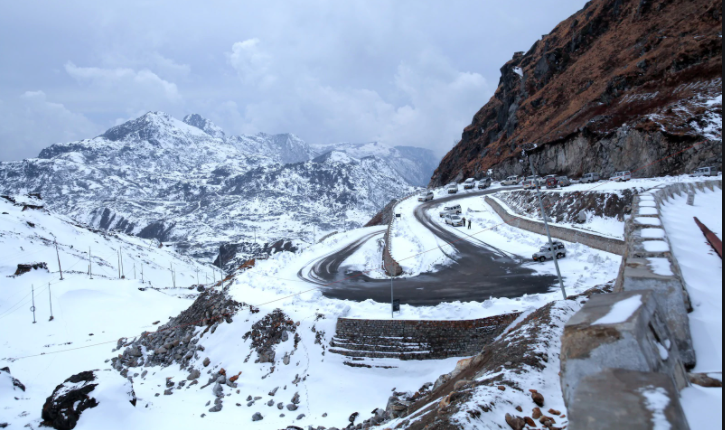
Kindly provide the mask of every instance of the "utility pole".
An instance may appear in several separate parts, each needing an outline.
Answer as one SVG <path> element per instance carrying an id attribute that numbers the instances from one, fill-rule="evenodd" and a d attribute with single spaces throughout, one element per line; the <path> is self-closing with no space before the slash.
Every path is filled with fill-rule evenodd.
<path id="1" fill-rule="evenodd" d="M 175 275 L 173 268 L 173 263 L 170 263 L 170 269 L 172 280 L 173 287 L 175 290 L 176 286 Z"/>
<path id="2" fill-rule="evenodd" d="M 93 280 L 92 273 L 92 250 L 89 246 L 89 275 L 91 280 Z"/>
<path id="3" fill-rule="evenodd" d="M 125 274 L 123 260 L 122 249 L 122 245 L 119 249 L 120 263 L 121 275 L 121 279 L 125 279 Z"/>
<path id="4" fill-rule="evenodd" d="M 57 239 L 55 242 L 55 245 L 57 256 L 59 266 L 60 278 L 61 281 L 64 280 L 63 275 L 61 263 L 59 255 L 58 245 L 57 244 Z"/>
<path id="5" fill-rule="evenodd" d="M 51 322 L 54 320 L 52 304 L 52 303 L 51 284 L 49 282 L 48 286 L 49 294 L 50 312 L 51 315 L 50 316 L 49 322 Z"/>
<path id="6" fill-rule="evenodd" d="M 121 279 L 121 268 L 120 257 L 120 253 L 118 249 L 117 251 L 117 266 L 118 278 Z"/>
<path id="7" fill-rule="evenodd" d="M 141 266 L 141 271 L 142 283 L 145 283 L 144 276 L 143 263 Z"/>
<path id="8" fill-rule="evenodd" d="M 562 293 L 565 301 L 567 299 L 567 295 L 560 269 L 558 262 L 558 258 L 554 248 L 547 217 L 538 181 L 536 177 L 536 172 L 534 168 L 532 157 L 529 157 L 530 168 L 534 177 L 535 187 L 536 189 L 542 215 L 546 229 L 549 245 L 555 265 Z"/>
<path id="9" fill-rule="evenodd" d="M 197 285 L 199 285 L 199 269 L 197 266 L 196 271 Z"/>
<path id="10" fill-rule="evenodd" d="M 32 304 L 31 311 L 33 314 L 33 324 L 36 324 L 36 309 L 34 297 L 34 285 L 31 286 L 32 290 Z"/>

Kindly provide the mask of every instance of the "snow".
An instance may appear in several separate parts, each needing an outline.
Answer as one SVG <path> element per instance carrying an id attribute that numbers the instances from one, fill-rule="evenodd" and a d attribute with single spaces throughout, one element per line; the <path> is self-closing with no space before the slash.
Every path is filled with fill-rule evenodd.
<path id="1" fill-rule="evenodd" d="M 671 402 L 665 389 L 658 387 L 649 387 L 640 390 L 641 394 L 645 397 L 645 404 L 648 409 L 653 415 L 652 420 L 653 430 L 671 430 L 671 427 L 665 414 L 666 409 Z"/>
<path id="2" fill-rule="evenodd" d="M 714 423 L 721 423 L 723 418 L 722 407 L 722 388 L 705 388 L 693 385 L 682 391 L 681 396 L 681 402 L 691 429 L 707 429 L 719 425 Z"/>
<path id="3" fill-rule="evenodd" d="M 675 275 L 672 270 L 670 261 L 666 258 L 647 258 L 648 262 L 653 273 L 654 273 L 660 276 L 670 277 Z"/>
<path id="4" fill-rule="evenodd" d="M 660 253 L 669 252 L 670 248 L 667 242 L 662 240 L 652 240 L 650 241 L 646 241 L 642 242 L 644 247 L 647 252 L 652 253 Z"/>
<path id="5" fill-rule="evenodd" d="M 624 239 L 624 233 L 625 223 L 615 218 L 597 216 L 587 212 L 587 219 L 585 224 L 575 224 L 557 223 L 549 219 L 550 225 L 565 228 L 579 230 L 609 238 Z M 514 211 L 501 197 L 493 196 L 492 198 L 498 202 L 509 214 L 516 217 L 537 222 L 544 222 L 540 216 L 536 218 L 523 215 Z M 576 194 L 567 194 L 569 191 L 555 191 L 547 190 L 547 193 L 557 193 L 567 195 L 576 198 Z M 538 214 L 538 205 L 536 209 Z"/>
<path id="6" fill-rule="evenodd" d="M 642 300 L 641 296 L 637 295 L 621 301 L 615 304 L 607 315 L 596 321 L 591 325 L 611 325 L 624 323 L 629 320 L 642 305 Z"/>
<path id="7" fill-rule="evenodd" d="M 647 226 L 660 226 L 662 225 L 661 221 L 657 218 L 651 218 L 637 217 L 635 220 L 636 223 L 640 225 Z"/>
<path id="8" fill-rule="evenodd" d="M 666 237 L 665 230 L 660 228 L 645 228 L 641 230 L 641 237 L 644 239 L 663 239 Z"/>
<path id="9" fill-rule="evenodd" d="M 514 70 L 515 73 L 521 77 L 525 77 L 524 76 L 523 70 L 519 67 L 515 67 Z"/>
<path id="10" fill-rule="evenodd" d="M 686 205 L 687 196 L 677 196 L 662 207 L 663 222 L 680 267 L 695 311 L 689 315 L 692 335 L 697 357 L 697 364 L 693 372 L 722 375 L 722 260 L 713 250 L 692 217 L 697 217 L 720 238 L 722 238 L 722 190 L 717 189 L 696 194 L 695 206 Z M 693 386 L 682 392 L 682 403 L 692 428 L 708 428 L 714 423 L 722 422 L 722 388 L 705 388 Z"/>

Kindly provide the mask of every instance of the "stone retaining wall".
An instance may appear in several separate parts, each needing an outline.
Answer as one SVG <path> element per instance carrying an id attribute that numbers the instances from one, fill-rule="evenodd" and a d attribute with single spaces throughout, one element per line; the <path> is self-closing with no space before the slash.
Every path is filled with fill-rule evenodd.
<path id="1" fill-rule="evenodd" d="M 384 240 L 385 244 L 383 252 L 383 266 L 386 272 L 390 276 L 399 276 L 403 274 L 403 270 L 399 263 L 392 257 L 392 239 L 391 241 L 393 227 L 396 220 L 395 211 L 398 205 L 403 202 L 417 195 L 417 193 L 408 196 L 396 202 L 392 209 L 392 216 L 389 224 L 384 236 Z"/>
<path id="2" fill-rule="evenodd" d="M 592 248 L 619 255 L 624 255 L 626 247 L 625 241 L 567 228 L 550 225 L 551 237 L 573 243 L 580 243 Z M 544 223 L 535 221 L 515 215 L 506 210 L 503 203 L 497 199 L 486 196 L 485 200 L 494 210 L 507 224 L 517 228 L 543 235 L 547 235 Z"/>
<path id="3" fill-rule="evenodd" d="M 653 420 L 646 414 L 636 414 L 637 404 L 642 403 L 643 393 L 656 389 L 667 392 L 671 404 L 664 416 L 670 428 L 689 429 L 676 392 L 687 385 L 683 371 L 695 367 L 697 359 L 691 337 L 688 313 L 692 309 L 684 280 L 662 222 L 661 211 L 662 205 L 675 196 L 722 188 L 722 180 L 693 183 L 678 183 L 651 190 L 634 197 L 631 217 L 627 220 L 625 229 L 626 247 L 614 294 L 606 298 L 588 303 L 567 325 L 562 342 L 562 379 L 572 430 L 622 428 L 612 408 L 625 411 L 632 409 L 628 428 L 654 429 Z M 602 325 L 600 318 L 616 306 L 632 299 L 636 294 L 643 297 L 641 307 L 624 321 L 612 321 Z M 650 350 L 648 364 L 636 358 L 642 355 Z M 600 399 L 621 399 L 606 404 Z M 641 311 L 649 305 L 649 312 Z"/>
<path id="4" fill-rule="evenodd" d="M 394 358 L 404 360 L 427 360 L 474 356 L 479 353 L 519 317 L 519 313 L 514 313 L 476 320 L 462 321 L 423 321 L 338 319 L 336 334 L 332 341 L 330 352 L 353 358 Z"/>

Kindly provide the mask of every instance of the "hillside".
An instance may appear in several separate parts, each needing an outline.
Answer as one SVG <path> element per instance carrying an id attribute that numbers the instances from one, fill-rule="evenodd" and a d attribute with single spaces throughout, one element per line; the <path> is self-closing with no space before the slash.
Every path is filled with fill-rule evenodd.
<path id="1" fill-rule="evenodd" d="M 523 166 L 518 161 L 525 144 L 537 143 L 539 147 L 531 153 L 540 172 L 563 174 L 576 177 L 593 170 L 607 176 L 618 170 L 638 170 L 639 177 L 682 173 L 703 165 L 722 165 L 722 0 L 594 0 L 534 44 L 527 53 L 519 52 L 501 68 L 501 80 L 493 97 L 474 117 L 472 123 L 464 130 L 460 143 L 446 155 L 431 181 L 431 185 L 439 185 L 494 170 L 497 177 L 523 173 Z M 651 163 L 679 153 L 702 141 L 697 149 L 655 164 Z"/>
<path id="2" fill-rule="evenodd" d="M 368 148 L 345 144 L 313 148 L 295 135 L 228 136 L 210 121 L 198 115 L 190 115 L 181 121 L 162 113 L 153 112 L 110 129 L 96 138 L 50 146 L 41 152 L 39 158 L 0 164 L 0 194 L 40 193 L 50 208 L 101 230 L 116 231 L 173 244 L 177 250 L 209 262 L 214 261 L 223 245 L 230 245 L 241 253 L 240 258 L 250 258 L 264 251 L 265 245 L 284 240 L 309 243 L 327 233 L 361 226 L 390 201 L 411 192 L 414 182 L 419 183 L 432 172 L 435 158 L 427 150 L 402 150 L 378 145 Z"/>

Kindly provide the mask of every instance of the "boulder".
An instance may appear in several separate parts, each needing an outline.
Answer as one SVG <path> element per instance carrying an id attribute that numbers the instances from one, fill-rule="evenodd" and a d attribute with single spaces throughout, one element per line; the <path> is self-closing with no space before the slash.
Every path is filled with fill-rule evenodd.
<path id="1" fill-rule="evenodd" d="M 52 395 L 47 398 L 42 410 L 42 426 L 49 427 L 59 430 L 71 430 L 75 428 L 83 412 L 99 406 L 99 402 L 91 395 L 100 385 L 107 388 L 123 390 L 132 406 L 136 406 L 137 400 L 131 382 L 121 378 L 116 374 L 98 375 L 90 370 L 73 376 L 57 386 Z"/>

